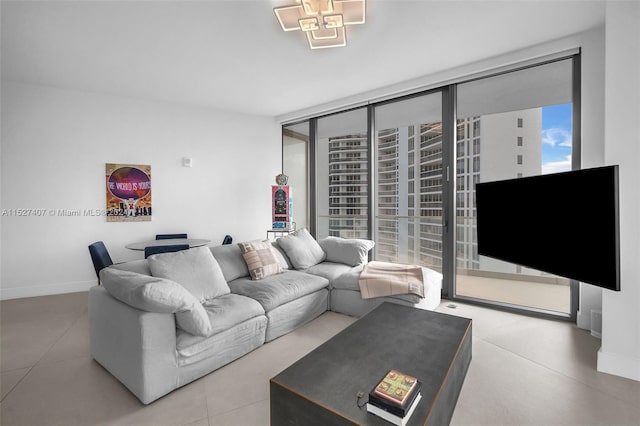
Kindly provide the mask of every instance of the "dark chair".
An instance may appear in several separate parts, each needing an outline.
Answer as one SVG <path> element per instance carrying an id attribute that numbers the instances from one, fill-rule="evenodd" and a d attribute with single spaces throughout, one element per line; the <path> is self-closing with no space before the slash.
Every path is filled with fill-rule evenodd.
<path id="1" fill-rule="evenodd" d="M 102 241 L 98 241 L 89 245 L 88 247 L 94 267 L 96 274 L 99 280 L 99 274 L 100 270 L 113 264 L 113 262 L 106 247 Z"/>
<path id="2" fill-rule="evenodd" d="M 184 234 L 157 234 L 155 239 L 157 240 L 170 239 L 186 239 L 188 238 L 187 233 L 182 233 Z"/>
<path id="3" fill-rule="evenodd" d="M 145 247 L 145 259 L 151 255 L 155 254 L 175 252 L 189 249 L 189 244 L 178 244 L 176 245 L 152 246 Z"/>
<path id="4" fill-rule="evenodd" d="M 232 242 L 232 237 L 230 235 L 226 235 L 223 240 L 222 244 L 225 245 L 231 244 Z"/>

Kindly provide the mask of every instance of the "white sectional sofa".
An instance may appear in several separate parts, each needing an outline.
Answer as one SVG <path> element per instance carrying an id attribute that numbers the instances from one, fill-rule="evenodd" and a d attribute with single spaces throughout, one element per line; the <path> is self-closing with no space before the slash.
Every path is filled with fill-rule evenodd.
<path id="1" fill-rule="evenodd" d="M 415 306 L 425 309 L 434 309 L 440 302 L 442 275 L 424 267 L 425 299 L 410 294 L 365 300 L 360 297 L 358 279 L 374 243 L 368 240 L 347 240 L 332 237 L 316 242 L 305 229 L 272 243 L 256 242 L 195 249 L 151 256 L 147 259 L 113 265 L 100 271 L 102 285 L 91 288 L 89 294 L 90 340 L 92 356 L 146 405 L 179 387 L 207 374 L 253 350 L 263 344 L 285 334 L 329 310 L 359 317 L 385 301 Z"/>

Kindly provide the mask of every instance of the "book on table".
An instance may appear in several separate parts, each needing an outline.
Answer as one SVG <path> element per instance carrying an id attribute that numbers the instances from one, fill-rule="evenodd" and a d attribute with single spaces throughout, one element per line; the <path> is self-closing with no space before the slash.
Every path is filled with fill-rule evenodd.
<path id="1" fill-rule="evenodd" d="M 369 394 L 369 403 L 392 414 L 401 417 L 405 417 L 421 388 L 421 382 L 414 377 L 395 370 L 390 370 L 385 375 L 371 391 Z"/>
<path id="2" fill-rule="evenodd" d="M 368 412 L 381 418 L 398 426 L 405 426 L 409 420 L 418 403 L 422 397 L 420 392 L 417 392 L 414 397 L 413 401 L 408 408 L 406 415 L 402 417 L 394 414 L 369 402 L 367 404 L 367 410 Z"/>

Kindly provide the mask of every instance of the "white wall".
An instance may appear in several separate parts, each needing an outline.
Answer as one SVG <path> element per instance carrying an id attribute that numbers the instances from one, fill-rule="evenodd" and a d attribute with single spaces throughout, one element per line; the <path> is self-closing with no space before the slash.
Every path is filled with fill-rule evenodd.
<path id="1" fill-rule="evenodd" d="M 153 239 L 156 233 L 187 232 L 191 237 L 212 239 L 213 244 L 220 244 L 225 234 L 233 235 L 234 241 L 263 238 L 270 225 L 270 192 L 275 175 L 280 172 L 281 154 L 280 126 L 270 117 L 251 116 L 175 104 L 161 103 L 46 87 L 2 82 L 1 207 L 6 210 L 34 208 L 47 210 L 45 217 L 3 216 L 1 224 L 2 248 L 0 294 L 2 299 L 85 290 L 97 281 L 86 246 L 97 240 L 104 240 L 115 262 L 144 257 L 142 253 L 123 248 L 129 242 Z M 152 173 L 153 220 L 149 222 L 123 223 L 107 223 L 105 217 L 64 217 L 47 213 L 52 209 L 102 209 L 105 204 L 105 162 L 132 164 L 150 164 Z M 181 167 L 183 156 L 193 157 L 193 168 Z"/>
<path id="2" fill-rule="evenodd" d="M 582 68 L 581 87 L 582 106 L 581 149 L 581 167 L 586 168 L 604 165 L 604 116 L 605 44 L 605 28 L 601 28 L 582 34 L 582 43 L 581 64 Z M 589 330 L 601 330 L 601 324 L 591 324 L 591 314 L 592 310 L 601 311 L 602 307 L 602 288 L 580 282 L 579 303 L 577 315 L 577 323 L 578 327 Z"/>
<path id="3" fill-rule="evenodd" d="M 640 272 L 638 265 L 640 258 L 640 130 L 639 122 L 640 114 L 640 2 L 607 2 L 606 15 L 605 107 L 605 141 L 604 152 L 606 164 L 619 164 L 621 283 L 621 292 L 604 291 L 602 303 L 603 324 L 602 335 L 602 346 L 598 354 L 598 370 L 634 379 L 640 381 Z"/>

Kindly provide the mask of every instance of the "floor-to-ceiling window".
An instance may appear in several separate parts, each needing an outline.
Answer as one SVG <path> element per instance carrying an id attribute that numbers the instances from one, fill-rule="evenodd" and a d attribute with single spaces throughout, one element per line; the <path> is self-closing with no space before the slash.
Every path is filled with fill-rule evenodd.
<path id="1" fill-rule="evenodd" d="M 375 259 L 380 261 L 419 264 L 442 271 L 443 209 L 443 191 L 442 166 L 443 162 L 442 97 L 440 91 L 385 104 L 375 107 L 375 136 L 374 140 L 375 170 L 375 218 L 374 223 Z"/>
<path id="2" fill-rule="evenodd" d="M 308 148 L 311 160 L 309 167 L 310 228 L 317 237 L 373 238 L 376 243 L 373 257 L 377 260 L 423 265 L 444 272 L 444 296 L 568 317 L 575 312 L 575 283 L 561 277 L 479 256 L 477 250 L 475 228 L 475 183 L 579 168 L 579 93 L 579 56 L 573 52 L 536 64 L 528 64 L 493 74 L 489 73 L 400 98 L 370 103 L 362 107 L 309 119 L 303 123 L 309 130 Z"/>

